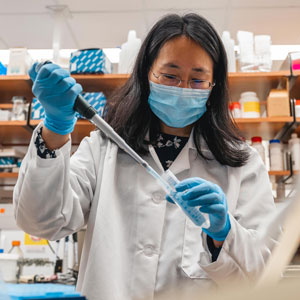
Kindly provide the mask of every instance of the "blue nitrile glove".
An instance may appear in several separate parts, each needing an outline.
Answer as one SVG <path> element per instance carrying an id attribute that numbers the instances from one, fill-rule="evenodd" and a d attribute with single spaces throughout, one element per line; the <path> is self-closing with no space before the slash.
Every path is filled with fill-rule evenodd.
<path id="1" fill-rule="evenodd" d="M 203 228 L 203 231 L 213 239 L 219 241 L 224 241 L 230 230 L 231 226 L 229 217 L 226 197 L 223 191 L 218 185 L 197 177 L 189 178 L 182 181 L 175 186 L 176 190 L 176 197 L 181 197 L 183 200 L 188 201 L 188 205 L 194 207 L 198 206 L 201 212 L 209 214 L 210 226 L 208 229 Z M 167 195 L 167 200 L 174 203 L 171 198 Z"/>
<path id="2" fill-rule="evenodd" d="M 76 83 L 75 79 L 73 79 L 68 71 L 63 69 L 55 64 L 44 64 L 38 72 L 38 74 L 35 69 L 37 64 L 36 62 L 29 71 L 29 75 L 34 84 L 32 89 L 33 93 L 41 103 L 45 110 L 45 114 L 44 125 L 50 130 L 59 134 L 64 135 L 72 132 L 76 123 L 77 119 L 75 116 L 75 112 L 73 109 L 74 103 L 77 97 L 82 91 L 81 85 Z"/>

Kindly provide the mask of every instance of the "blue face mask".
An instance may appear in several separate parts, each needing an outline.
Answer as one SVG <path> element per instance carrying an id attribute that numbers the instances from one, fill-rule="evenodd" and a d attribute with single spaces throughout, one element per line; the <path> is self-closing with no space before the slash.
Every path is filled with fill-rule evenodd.
<path id="1" fill-rule="evenodd" d="M 150 82 L 150 94 L 148 100 L 151 109 L 158 118 L 168 126 L 178 128 L 182 128 L 195 122 L 202 117 L 202 116 L 206 111 L 206 104 L 210 94 L 211 90 L 206 89 L 206 90 L 176 87 L 157 84 L 151 81 Z"/>

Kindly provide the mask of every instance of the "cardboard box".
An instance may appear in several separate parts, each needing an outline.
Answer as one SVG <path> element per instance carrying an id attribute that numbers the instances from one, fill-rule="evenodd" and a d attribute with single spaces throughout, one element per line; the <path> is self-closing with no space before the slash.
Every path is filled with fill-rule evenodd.
<path id="1" fill-rule="evenodd" d="M 69 70 L 71 74 L 96 74 L 111 73 L 111 64 L 109 60 L 105 54 L 102 49 L 87 49 L 79 50 L 75 52 L 71 53 L 70 64 Z"/>
<path id="2" fill-rule="evenodd" d="M 104 107 L 106 103 L 106 99 L 105 95 L 101 92 L 85 92 L 87 93 L 82 93 L 82 95 L 89 104 L 93 106 L 100 116 L 102 116 Z M 31 112 L 31 119 L 34 120 L 39 120 L 44 118 L 45 114 L 44 108 L 43 107 L 37 98 L 33 98 Z M 81 118 L 81 117 L 78 112 L 77 114 L 76 112 L 76 116 Z"/>
<path id="3" fill-rule="evenodd" d="M 272 89 L 269 94 L 268 98 L 267 99 L 267 111 L 268 117 L 281 117 L 290 116 L 290 106 L 289 95 L 288 90 L 284 90 Z"/>

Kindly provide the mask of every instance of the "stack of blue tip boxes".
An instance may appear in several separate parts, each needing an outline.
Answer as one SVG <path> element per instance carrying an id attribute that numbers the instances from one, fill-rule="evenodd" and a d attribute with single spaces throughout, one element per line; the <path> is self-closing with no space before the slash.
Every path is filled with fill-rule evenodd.
<path id="1" fill-rule="evenodd" d="M 51 299 L 85 300 L 86 298 L 82 296 L 77 292 L 75 291 L 75 287 L 66 285 L 58 284 L 6 284 L 2 286 L 0 293 L 0 299 L 19 300 L 31 300 L 44 299 L 53 300 Z"/>
<path id="2" fill-rule="evenodd" d="M 82 95 L 89 104 L 93 106 L 99 115 L 101 116 L 103 115 L 103 111 L 106 103 L 106 99 L 105 95 L 101 92 L 92 92 L 90 93 L 82 93 Z M 34 120 L 39 120 L 44 118 L 45 113 L 44 109 L 41 104 L 38 100 L 37 98 L 33 98 L 31 110 L 31 119 Z M 78 119 L 83 117 L 78 114 L 77 115 Z"/>
<path id="3" fill-rule="evenodd" d="M 103 51 L 103 49 L 95 48 L 97 49 L 87 49 L 79 50 L 75 52 L 71 53 L 70 64 L 70 74 L 96 74 L 111 73 L 111 64 L 107 57 Z"/>

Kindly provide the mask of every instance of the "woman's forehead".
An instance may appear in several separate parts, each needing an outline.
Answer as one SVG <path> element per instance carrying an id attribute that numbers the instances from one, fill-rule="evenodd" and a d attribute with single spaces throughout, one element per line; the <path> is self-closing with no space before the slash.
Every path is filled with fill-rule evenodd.
<path id="1" fill-rule="evenodd" d="M 209 54 L 201 46 L 191 39 L 184 36 L 180 36 L 172 39 L 166 42 L 162 47 L 159 52 L 154 64 L 160 68 L 164 67 L 178 69 L 188 67 L 197 71 L 210 72 L 213 68 L 213 62 Z"/>

